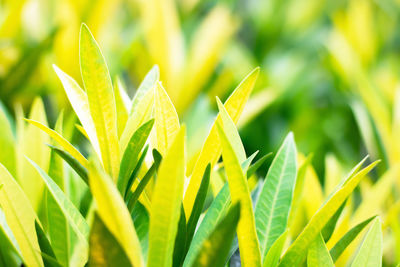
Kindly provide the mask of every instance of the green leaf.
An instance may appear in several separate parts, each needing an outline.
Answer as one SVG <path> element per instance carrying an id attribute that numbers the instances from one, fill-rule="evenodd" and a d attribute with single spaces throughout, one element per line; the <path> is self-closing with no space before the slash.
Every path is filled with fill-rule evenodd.
<path id="1" fill-rule="evenodd" d="M 338 220 L 345 206 L 346 202 L 346 200 L 341 206 L 330 219 L 328 222 L 324 227 L 321 232 L 322 235 L 325 243 L 328 242 L 333 233 L 336 226 Z"/>
<path id="2" fill-rule="evenodd" d="M 277 238 L 283 234 L 287 226 L 289 213 L 291 205 L 295 183 L 297 172 L 297 163 L 296 158 L 297 154 L 293 134 L 289 133 L 276 155 L 269 169 L 258 199 L 255 210 L 255 215 L 257 234 L 259 240 L 262 257 L 264 258 L 270 248 Z"/>
<path id="3" fill-rule="evenodd" d="M 12 129 L 11 122 L 7 113 L 4 107 L 0 101 L 0 126 L 2 130 L 0 132 L 0 146 L 2 149 L 2 153 L 0 153 L 0 161 L 9 171 L 14 176 L 16 172 L 16 165 L 15 158 L 16 160 L 15 143 L 15 138 Z"/>
<path id="4" fill-rule="evenodd" d="M 132 265 L 140 267 L 143 266 L 143 260 L 139 240 L 135 231 L 131 217 L 127 208 L 121 196 L 111 178 L 96 166 L 94 162 L 89 162 L 89 183 L 92 194 L 97 204 L 98 213 L 105 225 L 117 240 L 126 253 Z"/>
<path id="5" fill-rule="evenodd" d="M 153 155 L 154 161 L 153 163 L 142 179 L 133 193 L 129 196 L 128 201 L 128 208 L 131 212 L 136 202 L 139 198 L 141 194 L 150 180 L 156 172 L 158 169 L 161 162 L 162 156 L 156 151 L 158 150 L 153 149 Z"/>
<path id="6" fill-rule="evenodd" d="M 211 163 L 212 168 L 214 166 L 220 157 L 222 149 L 218 134 L 217 126 L 216 122 L 218 121 L 219 115 L 214 122 L 208 135 L 203 145 L 199 156 L 196 162 L 187 188 L 185 193 L 184 202 L 185 213 L 190 216 L 198 190 L 200 186 L 202 177 L 207 164 Z M 259 68 L 256 68 L 248 75 L 244 79 L 237 87 L 226 101 L 224 106 L 229 115 L 236 124 L 249 97 L 259 73 Z"/>
<path id="7" fill-rule="evenodd" d="M 99 216 L 95 213 L 91 229 L 89 242 L 90 246 L 89 255 L 89 260 L 88 262 L 89 266 L 105 267 L 110 266 L 132 266 L 130 261 L 124 250 L 110 231 L 109 231 L 104 223 Z"/>
<path id="8" fill-rule="evenodd" d="M 308 250 L 307 259 L 307 266 L 309 267 L 322 266 L 330 267 L 334 267 L 334 265 L 331 257 L 321 234 L 319 234 L 316 239 L 312 242 Z"/>
<path id="9" fill-rule="evenodd" d="M 4 185 L 0 192 L 0 204 L 4 212 L 8 226 L 9 226 L 18 244 L 24 261 L 27 265 L 36 267 L 37 266 L 43 266 L 43 262 L 38 252 L 40 250 L 37 238 L 34 224 L 37 217 L 27 197 L 21 188 L 4 166 L 0 163 L 0 184 Z"/>
<path id="10" fill-rule="evenodd" d="M 283 249 L 286 239 L 288 233 L 287 229 L 284 233 L 282 233 L 280 237 L 276 239 L 276 240 L 272 245 L 268 251 L 263 263 L 263 267 L 275 267 L 277 266 Z"/>
<path id="11" fill-rule="evenodd" d="M 350 244 L 358 235 L 376 216 L 373 216 L 358 224 L 348 231 L 334 246 L 330 251 L 331 256 L 334 262 L 336 262 L 344 251 Z"/>
<path id="12" fill-rule="evenodd" d="M 178 224 L 178 229 L 174 243 L 173 259 L 173 263 L 172 265 L 173 267 L 177 267 L 181 266 L 182 260 L 183 260 L 185 255 L 186 239 L 187 232 L 185 211 L 184 213 L 183 205 L 181 205 L 181 209 L 180 216 Z"/>
<path id="13" fill-rule="evenodd" d="M 57 262 L 55 254 L 52 247 L 43 230 L 36 220 L 35 223 L 35 228 L 40 249 L 41 253 L 47 255 L 51 258 L 55 259 L 55 261 L 52 261 L 47 258 L 49 257 L 43 257 L 43 255 L 42 254 L 42 259 L 46 267 L 60 267 L 61 265 Z"/>
<path id="14" fill-rule="evenodd" d="M 176 135 L 179 131 L 180 126 L 179 121 L 178 115 L 167 93 L 159 81 L 155 87 L 155 120 L 156 138 L 157 140 L 156 145 L 156 149 L 163 155 L 164 155 L 174 140 Z"/>
<path id="15" fill-rule="evenodd" d="M 235 152 L 234 148 L 229 141 L 226 130 L 226 123 L 234 124 L 232 120 L 222 120 L 222 123 L 218 123 L 217 126 L 218 132 L 222 146 L 222 153 L 225 170 L 227 174 L 228 182 L 231 195 L 232 203 L 240 202 L 241 208 L 240 212 L 241 216 L 238 226 L 237 233 L 242 265 L 257 266 L 261 266 L 261 259 L 259 245 L 256 232 L 254 215 L 252 206 L 252 202 L 246 178 L 241 168 L 240 162 Z"/>
<path id="16" fill-rule="evenodd" d="M 83 166 L 73 157 L 70 154 L 63 150 L 51 145 L 48 145 L 52 150 L 64 160 L 68 163 L 68 164 L 82 179 L 87 185 L 88 183 L 88 174 L 87 169 Z"/>
<path id="17" fill-rule="evenodd" d="M 47 227 L 52 246 L 55 254 L 61 265 L 65 266 L 69 266 L 69 255 L 71 250 L 70 233 L 68 222 L 62 210 L 57 203 L 57 201 L 52 197 L 51 193 L 46 192 L 47 202 L 47 217 L 48 223 Z M 59 187 L 59 188 L 65 192 L 67 187 L 66 182 L 67 177 L 65 174 L 63 159 L 52 149 L 50 157 L 49 175 Z M 55 128 L 56 131 L 62 133 L 63 117 L 62 112 L 57 120 Z M 45 258 L 48 262 L 49 258 Z"/>
<path id="18" fill-rule="evenodd" d="M 88 98 L 86 92 L 82 90 L 76 81 L 65 73 L 55 65 L 53 65 L 54 70 L 62 83 L 70 103 L 81 123 L 85 132 L 95 151 L 100 158 L 101 156 L 99 142 L 97 138 L 95 126 L 92 117 L 90 113 L 89 104 Z"/>
<path id="19" fill-rule="evenodd" d="M 211 166 L 212 165 L 208 164 L 205 171 L 199 190 L 195 200 L 194 206 L 192 210 L 192 212 L 188 220 L 187 227 L 186 244 L 187 248 L 185 252 L 185 255 L 189 247 L 188 246 L 192 240 L 198 221 L 203 210 L 204 204 L 207 194 L 210 180 L 211 172 Z"/>
<path id="20" fill-rule="evenodd" d="M 121 162 L 120 166 L 120 170 L 117 183 L 118 190 L 123 194 L 126 192 L 127 187 L 130 176 L 137 164 L 139 159 L 139 154 L 142 150 L 146 142 L 154 124 L 154 120 L 153 119 L 140 126 L 135 132 L 132 136 L 127 147 L 124 152 Z"/>
<path id="21" fill-rule="evenodd" d="M 249 178 L 250 177 L 254 174 L 255 174 L 258 169 L 263 165 L 267 158 L 268 159 L 271 155 L 272 157 L 272 153 L 270 152 L 262 157 L 253 164 L 248 168 L 246 176 Z"/>
<path id="22" fill-rule="evenodd" d="M 131 113 L 129 114 L 134 114 L 137 109 L 139 108 L 139 104 L 141 101 L 150 90 L 154 87 L 156 83 L 159 79 L 160 74 L 159 73 L 159 67 L 155 64 L 146 75 L 143 80 L 139 86 L 133 99 L 131 109 Z"/>
<path id="23" fill-rule="evenodd" d="M 134 207 L 131 213 L 131 215 L 138 237 L 140 241 L 142 252 L 143 255 L 147 255 L 148 247 L 149 222 L 150 221 L 149 217 L 150 217 L 148 212 L 146 208 L 139 201 Z"/>
<path id="24" fill-rule="evenodd" d="M 116 111 L 114 94 L 110 75 L 103 56 L 94 38 L 85 24 L 82 24 L 80 32 L 80 39 L 79 46 L 81 73 L 84 84 L 87 94 L 90 112 L 91 116 L 93 120 L 100 148 L 102 162 L 106 171 L 116 180 L 118 176 L 119 162 L 120 161 Z"/>
<path id="25" fill-rule="evenodd" d="M 66 197 L 64 193 L 58 186 L 36 163 L 29 159 L 27 159 L 36 169 L 42 178 L 46 185 L 49 191 L 63 212 L 65 216 L 70 224 L 72 228 L 79 238 L 86 241 L 89 234 L 89 227 L 86 221 L 79 212 L 70 200 Z"/>
<path id="26" fill-rule="evenodd" d="M 238 203 L 231 208 L 225 217 L 221 221 L 218 225 L 212 232 L 204 243 L 203 243 L 198 255 L 196 257 L 193 264 L 190 266 L 224 266 L 235 234 L 235 231 L 238 225 L 240 216 L 240 204 Z"/>
<path id="27" fill-rule="evenodd" d="M 314 240 L 329 220 L 353 191 L 365 175 L 380 162 L 379 161 L 375 161 L 349 178 L 344 184 L 318 211 L 311 219 L 301 233 L 292 244 L 286 252 L 278 266 L 295 266 L 299 264 L 304 260 L 305 254 L 309 246 Z"/>
<path id="28" fill-rule="evenodd" d="M 222 188 L 213 201 L 211 205 L 208 209 L 204 217 L 193 238 L 183 264 L 184 267 L 192 266 L 205 241 L 226 213 L 226 211 L 231 203 L 229 187 L 227 182 Z"/>
<path id="29" fill-rule="evenodd" d="M 160 267 L 165 266 L 171 266 L 173 258 L 174 241 L 177 233 L 178 227 L 185 174 L 185 127 L 183 126 L 180 130 L 161 163 L 153 193 L 152 199 L 149 235 L 149 248 L 148 257 L 149 259 L 148 266 Z"/>
<path id="30" fill-rule="evenodd" d="M 354 267 L 362 266 L 371 267 L 378 267 L 382 266 L 383 241 L 382 238 L 382 228 L 380 219 L 376 218 L 373 223 L 366 236 L 351 266 Z"/>
<path id="31" fill-rule="evenodd" d="M 131 195 L 133 194 L 132 191 L 132 187 L 136 179 L 139 179 L 138 176 L 142 166 L 146 157 L 149 146 L 150 145 L 146 145 L 141 153 L 141 154 L 135 168 L 132 172 L 129 178 L 124 197 L 125 200 L 129 200 Z M 156 157 L 161 161 L 161 156 L 154 148 L 153 150 L 153 158 Z M 150 181 L 151 176 L 148 178 Z M 147 185 L 148 180 L 147 183 L 142 185 Z M 158 164 L 157 167 L 158 169 Z"/>

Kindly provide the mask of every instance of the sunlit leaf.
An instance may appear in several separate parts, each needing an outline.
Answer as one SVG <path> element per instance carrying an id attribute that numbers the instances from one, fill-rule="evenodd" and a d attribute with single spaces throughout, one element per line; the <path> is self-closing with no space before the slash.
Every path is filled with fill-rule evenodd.
<path id="1" fill-rule="evenodd" d="M 260 244 L 261 253 L 263 258 L 265 257 L 269 249 L 278 237 L 283 234 L 287 226 L 288 218 L 292 200 L 297 172 L 296 151 L 293 134 L 289 133 L 276 155 L 270 167 L 258 199 L 255 210 L 255 216 L 257 233 Z"/>
<path id="2" fill-rule="evenodd" d="M 263 267 L 275 267 L 277 266 L 283 249 L 286 239 L 288 231 L 286 230 L 281 236 L 277 238 L 268 251 L 263 262 Z"/>
<path id="3" fill-rule="evenodd" d="M 174 244 L 180 213 L 184 179 L 185 167 L 185 127 L 181 127 L 180 131 L 171 145 L 161 163 L 158 174 L 152 198 L 152 202 L 149 235 L 149 247 L 148 258 L 152 260 L 148 261 L 148 266 L 153 266 L 157 267 L 168 266 L 172 264 Z"/>
<path id="4" fill-rule="evenodd" d="M 307 266 L 309 267 L 320 266 L 333 267 L 334 265 L 331 257 L 321 234 L 318 234 L 316 238 L 311 244 L 308 250 L 307 259 Z"/>
<path id="5" fill-rule="evenodd" d="M 119 146 L 117 124 L 117 117 L 114 94 L 110 75 L 103 56 L 94 38 L 85 24 L 82 24 L 80 34 L 80 62 L 82 77 L 87 94 L 90 112 L 93 120 L 100 148 L 102 162 L 105 169 L 116 181 L 119 167 Z"/>

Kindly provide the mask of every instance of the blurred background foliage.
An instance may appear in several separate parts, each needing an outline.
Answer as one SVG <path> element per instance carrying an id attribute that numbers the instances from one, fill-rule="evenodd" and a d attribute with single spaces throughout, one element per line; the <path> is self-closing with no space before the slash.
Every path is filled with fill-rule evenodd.
<path id="1" fill-rule="evenodd" d="M 319 177 L 324 177 L 326 165 L 331 154 L 347 169 L 368 153 L 374 158 L 381 158 L 385 161 L 377 171 L 381 174 L 400 157 L 400 93 L 398 85 L 400 36 L 399 30 L 400 0 L 342 0 L 332 1 L 310 0 L 305 1 L 255 0 L 175 0 L 0 0 L 0 96 L 2 104 L 9 114 L 15 114 L 15 104 L 20 102 L 27 113 L 36 95 L 43 98 L 49 122 L 53 126 L 59 111 L 65 109 L 67 120 L 74 121 L 62 87 L 52 68 L 53 62 L 81 84 L 78 57 L 78 40 L 80 24 L 86 22 L 101 46 L 113 77 L 119 76 L 132 96 L 139 83 L 153 64 L 159 64 L 162 80 L 182 119 L 188 126 L 189 153 L 193 155 L 198 150 L 216 112 L 215 96 L 225 99 L 246 74 L 256 66 L 261 66 L 261 72 L 254 92 L 239 123 L 240 131 L 248 154 L 260 149 L 262 155 L 277 149 L 278 145 L 289 130 L 293 131 L 300 151 L 305 154 L 314 153 L 313 162 Z"/>

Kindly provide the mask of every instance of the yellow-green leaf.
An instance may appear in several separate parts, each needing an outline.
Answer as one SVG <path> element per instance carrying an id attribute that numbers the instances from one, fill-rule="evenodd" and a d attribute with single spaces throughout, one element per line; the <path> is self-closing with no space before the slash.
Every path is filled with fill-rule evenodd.
<path id="1" fill-rule="evenodd" d="M 98 214 L 108 229 L 118 241 L 121 246 L 125 251 L 133 266 L 143 266 L 143 261 L 140 244 L 129 212 L 118 190 L 110 177 L 97 167 L 94 162 L 89 162 L 89 184 L 94 198 L 97 204 Z"/>
<path id="2" fill-rule="evenodd" d="M 63 85 L 64 89 L 66 93 L 70 103 L 81 123 L 86 134 L 94 149 L 99 157 L 101 156 L 100 151 L 99 145 L 93 120 L 90 114 L 88 98 L 86 93 L 80 87 L 75 80 L 65 73 L 55 65 L 52 65 L 55 71 Z"/>
<path id="3" fill-rule="evenodd" d="M 307 266 L 310 267 L 324 266 L 325 267 L 334 267 L 334 264 L 321 234 L 318 234 L 316 238 L 311 244 L 309 250 L 308 248 L 307 261 Z"/>
<path id="4" fill-rule="evenodd" d="M 0 192 L 0 204 L 4 212 L 8 226 L 9 226 L 17 242 L 22 254 L 24 262 L 29 266 L 43 266 L 42 260 L 38 251 L 40 251 L 36 234 L 35 225 L 36 215 L 27 197 L 24 193 L 21 188 L 4 166 L 0 163 L 0 184 L 4 185 Z"/>
<path id="5" fill-rule="evenodd" d="M 222 150 L 218 134 L 216 123 L 219 117 L 217 117 L 211 129 L 209 134 L 204 143 L 199 156 L 195 164 L 184 198 L 184 206 L 186 215 L 190 216 L 191 211 L 199 188 L 201 183 L 202 176 L 208 163 L 211 163 L 213 168 L 221 154 L 221 150 Z M 247 101 L 254 86 L 259 73 L 259 68 L 256 68 L 246 77 L 242 81 L 226 101 L 224 106 L 232 120 L 237 123 Z"/>
<path id="6" fill-rule="evenodd" d="M 159 81 L 155 88 L 155 115 L 156 137 L 157 141 L 156 146 L 157 150 L 163 155 L 165 155 L 169 147 L 172 143 L 174 139 L 180 128 L 178 115 L 167 93 Z"/>
<path id="7" fill-rule="evenodd" d="M 124 129 L 129 115 L 130 101 L 129 96 L 127 95 L 121 80 L 117 77 L 114 89 L 115 102 L 116 106 L 117 116 L 118 136 L 122 136 L 121 135 Z"/>
<path id="8" fill-rule="evenodd" d="M 117 124 L 117 117 L 115 101 L 110 75 L 103 56 L 94 38 L 85 24 L 82 24 L 80 34 L 80 61 L 82 77 L 87 94 L 89 105 L 90 113 L 93 120 L 100 148 L 102 162 L 105 169 L 114 179 L 117 179 L 119 167 L 119 148 Z"/>
<path id="9" fill-rule="evenodd" d="M 225 170 L 227 174 L 228 182 L 231 195 L 232 203 L 240 202 L 241 205 L 240 210 L 240 218 L 237 230 L 237 233 L 242 266 L 261 266 L 261 258 L 259 245 L 256 232 L 254 215 L 252 206 L 252 202 L 246 178 L 244 174 L 239 161 L 225 131 L 225 127 L 224 123 L 217 123 L 219 137 L 222 145 L 222 153 Z"/>
<path id="10" fill-rule="evenodd" d="M 26 119 L 25 119 L 27 122 L 37 127 L 46 133 L 53 139 L 70 154 L 81 164 L 85 167 L 89 166 L 88 165 L 88 162 L 84 156 L 67 140 L 60 134 L 54 130 L 51 129 L 41 123 L 34 120 Z"/>
<path id="11" fill-rule="evenodd" d="M 152 201 L 149 234 L 149 239 L 148 266 L 155 267 L 172 266 L 174 244 L 181 210 L 181 203 L 183 192 L 185 165 L 185 127 L 181 127 L 180 131 L 171 145 L 161 163 L 158 174 L 153 194 Z"/>
<path id="12" fill-rule="evenodd" d="M 304 259 L 306 251 L 329 220 L 353 191 L 365 175 L 380 162 L 379 161 L 375 161 L 357 173 L 352 175 L 343 185 L 318 211 L 311 219 L 305 228 L 288 249 L 280 262 L 279 266 L 295 266 L 301 263 Z"/>

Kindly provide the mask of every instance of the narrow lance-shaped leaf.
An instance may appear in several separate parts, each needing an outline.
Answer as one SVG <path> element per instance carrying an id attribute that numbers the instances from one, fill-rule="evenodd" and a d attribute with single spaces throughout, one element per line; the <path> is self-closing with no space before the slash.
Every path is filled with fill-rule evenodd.
<path id="1" fill-rule="evenodd" d="M 62 83 L 70 103 L 74 110 L 81 123 L 86 134 L 94 149 L 99 157 L 101 156 L 99 145 L 93 120 L 90 113 L 89 106 L 88 98 L 86 92 L 82 90 L 75 80 L 66 74 L 60 69 L 55 65 L 53 65 L 54 70 Z"/>
<path id="2" fill-rule="evenodd" d="M 64 193 L 58 186 L 36 163 L 29 159 L 27 159 L 36 169 L 42 178 L 46 185 L 49 191 L 63 212 L 66 217 L 72 228 L 81 240 L 87 241 L 87 237 L 89 236 L 89 227 L 86 221 L 79 212 L 70 200 L 66 197 Z"/>
<path id="3" fill-rule="evenodd" d="M 218 131 L 223 150 L 222 153 L 225 169 L 227 174 L 229 187 L 233 204 L 234 203 L 241 202 L 241 209 L 240 211 L 241 217 L 238 224 L 237 233 L 241 258 L 242 266 L 261 266 L 261 259 L 258 240 L 256 232 L 254 215 L 252 206 L 252 202 L 247 182 L 242 170 L 238 159 L 231 144 L 230 144 L 222 126 L 223 125 L 218 124 Z"/>
<path id="4" fill-rule="evenodd" d="M 117 124 L 117 118 L 114 94 L 110 75 L 103 56 L 94 38 L 85 24 L 81 24 L 80 39 L 79 46 L 81 71 L 82 77 L 87 94 L 91 116 L 93 120 L 100 148 L 102 162 L 105 169 L 114 179 L 117 179 L 119 166 L 119 148 Z"/>
<path id="5" fill-rule="evenodd" d="M 42 267 L 43 263 L 39 253 L 40 250 L 37 238 L 34 224 L 37 217 L 27 197 L 21 188 L 15 180 L 2 164 L 0 162 L 0 183 L 3 187 L 0 191 L 0 203 L 6 218 L 6 220 L 17 242 L 22 254 L 24 262 L 30 266 L 36 267 L 37 266 Z"/>
<path id="6" fill-rule="evenodd" d="M 285 230 L 288 222 L 288 218 L 292 199 L 297 172 L 296 151 L 293 134 L 289 133 L 271 164 L 256 205 L 255 212 L 256 227 L 262 256 L 264 258 L 271 246 L 275 241 Z"/>
<path id="7" fill-rule="evenodd" d="M 309 267 L 322 266 L 330 267 L 334 267 L 334 265 L 331 257 L 321 234 L 318 234 L 316 238 L 311 244 L 308 250 L 307 259 L 307 266 Z"/>
<path id="8" fill-rule="evenodd" d="M 136 166 L 138 162 L 139 158 L 139 154 L 142 150 L 147 140 L 153 126 L 155 120 L 150 120 L 141 126 L 132 136 L 126 149 L 125 150 L 121 161 L 119 174 L 117 184 L 117 186 L 120 192 L 123 193 L 125 192 L 127 187 L 130 175 Z"/>
<path id="9" fill-rule="evenodd" d="M 94 162 L 90 160 L 89 167 L 89 183 L 92 194 L 97 204 L 98 213 L 107 228 L 118 241 L 121 246 L 124 250 L 133 266 L 138 266 L 139 267 L 143 266 L 143 259 L 140 244 L 129 212 L 121 196 L 111 178 L 96 166 Z"/>
<path id="10" fill-rule="evenodd" d="M 151 214 L 149 234 L 149 248 L 148 257 L 149 259 L 148 266 L 160 267 L 167 266 L 171 266 L 173 257 L 174 241 L 175 241 L 180 213 L 184 179 L 185 167 L 185 127 L 181 127 L 179 132 L 162 161 L 159 170 L 152 198 Z"/>
<path id="11" fill-rule="evenodd" d="M 369 267 L 378 267 L 382 266 L 383 241 L 382 238 L 382 228 L 380 219 L 376 218 L 373 223 L 366 236 L 351 266 L 352 267 L 364 266 Z"/>
<path id="12" fill-rule="evenodd" d="M 139 102 L 144 98 L 148 91 L 152 90 L 154 86 L 159 79 L 160 74 L 159 73 L 159 67 L 155 64 L 146 75 L 141 83 L 138 88 L 133 99 L 131 109 L 131 113 L 129 114 L 134 114 L 135 110 L 139 109 Z"/>
<path id="13" fill-rule="evenodd" d="M 156 146 L 157 150 L 163 155 L 164 155 L 173 141 L 180 128 L 178 115 L 169 97 L 159 81 L 155 87 L 155 116 L 156 138 L 157 139 Z"/>
<path id="14" fill-rule="evenodd" d="M 45 266 L 48 267 L 59 267 L 61 266 L 57 261 L 55 254 L 52 247 L 43 230 L 36 220 L 35 222 L 35 227 L 39 245 L 42 256 L 43 261 Z"/>
<path id="15" fill-rule="evenodd" d="M 132 265 L 129 259 L 124 250 L 113 235 L 107 228 L 104 223 L 99 216 L 95 213 L 91 229 L 89 242 L 90 246 L 89 255 L 89 260 L 88 262 L 89 266 L 96 266 L 100 267 L 113 266 L 124 266 L 128 267 Z"/>
<path id="16" fill-rule="evenodd" d="M 227 256 L 234 237 L 235 231 L 237 227 L 239 221 L 240 215 L 240 204 L 238 203 L 231 208 L 227 214 L 221 221 L 213 231 L 205 242 L 203 243 L 198 255 L 196 257 L 194 262 L 192 266 L 225 266 Z"/>
<path id="17" fill-rule="evenodd" d="M 127 200 L 129 199 L 131 194 L 132 194 L 131 190 L 134 183 L 137 178 L 138 178 L 139 172 L 143 164 L 146 157 L 149 146 L 147 145 L 146 145 L 141 153 L 141 154 L 135 168 L 132 172 L 129 178 L 127 186 L 124 195 L 124 199 Z M 153 149 L 153 157 L 154 159 L 159 158 L 160 162 L 161 160 L 161 156 L 157 151 L 156 149 Z M 149 172 L 151 168 L 150 168 L 146 174 L 145 175 Z M 152 177 L 150 176 L 151 177 L 147 179 L 149 179 Z M 154 166 L 154 161 L 153 164 Z"/>
<path id="18" fill-rule="evenodd" d="M 348 246 L 358 235 L 376 216 L 373 216 L 358 224 L 348 231 L 334 246 L 330 251 L 331 256 L 334 262 L 336 262 L 344 251 Z"/>
<path id="19" fill-rule="evenodd" d="M 288 233 L 287 229 L 272 245 L 268 251 L 263 262 L 263 267 L 276 267 L 278 264 L 286 239 Z"/>
<path id="20" fill-rule="evenodd" d="M 183 205 L 181 205 L 181 209 L 180 216 L 178 223 L 178 228 L 177 233 L 175 238 L 173 256 L 173 261 L 172 265 L 173 267 L 177 267 L 181 266 L 182 259 L 183 259 L 185 255 L 186 239 L 187 232 L 185 211 L 184 213 Z"/>
<path id="21" fill-rule="evenodd" d="M 118 76 L 116 80 L 114 88 L 114 94 L 116 107 L 117 115 L 117 117 L 118 137 L 120 137 L 125 127 L 126 123 L 128 119 L 129 113 L 128 107 L 130 107 L 130 103 L 125 103 L 130 101 L 129 96 L 127 95 L 122 83 L 122 82 Z"/>
<path id="22" fill-rule="evenodd" d="M 46 133 L 53 139 L 69 153 L 76 160 L 82 165 L 86 167 L 88 163 L 85 157 L 70 143 L 60 134 L 54 130 L 51 129 L 39 122 L 33 120 L 27 119 L 25 119 L 27 122 L 37 127 Z"/>
<path id="23" fill-rule="evenodd" d="M 195 164 L 184 198 L 184 206 L 186 214 L 190 216 L 197 193 L 200 186 L 202 177 L 205 169 L 208 163 L 213 167 L 219 158 L 222 150 L 220 142 L 216 123 L 219 119 L 217 117 L 211 128 L 210 132 L 203 145 L 199 156 Z M 243 80 L 237 87 L 226 101 L 224 106 L 229 115 L 236 124 L 249 97 L 259 73 L 259 68 L 256 68 L 247 76 Z"/>
<path id="24" fill-rule="evenodd" d="M 309 246 L 329 220 L 353 191 L 365 175 L 380 162 L 379 161 L 375 161 L 349 178 L 344 184 L 318 211 L 311 219 L 304 229 L 288 249 L 280 262 L 279 266 L 295 266 L 303 261 L 307 250 Z"/>

